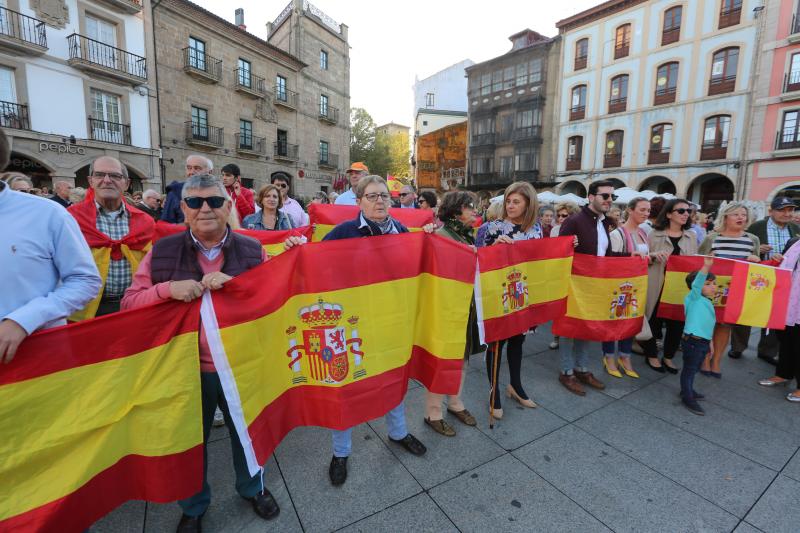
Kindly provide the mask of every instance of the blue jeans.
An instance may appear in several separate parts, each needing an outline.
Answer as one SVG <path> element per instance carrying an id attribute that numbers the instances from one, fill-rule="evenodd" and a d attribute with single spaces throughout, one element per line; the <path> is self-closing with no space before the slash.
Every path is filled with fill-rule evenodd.
<path id="1" fill-rule="evenodd" d="M 387 424 L 390 439 L 401 440 L 408 434 L 404 410 L 404 400 L 399 405 L 388 412 L 385 416 L 385 420 Z M 337 457 L 350 457 L 352 446 L 352 427 L 342 431 L 332 430 L 333 455 Z"/>
<path id="2" fill-rule="evenodd" d="M 622 339 L 624 340 L 603 342 L 602 345 L 603 355 L 616 355 L 615 344 L 617 348 L 620 356 L 630 356 L 632 350 L 632 346 L 634 338 Z"/>
<path id="3" fill-rule="evenodd" d="M 562 336 L 559 346 L 559 353 L 561 361 L 561 369 L 563 374 L 572 374 L 574 368 L 582 372 L 587 371 L 589 341 L 577 339 L 570 339 Z"/>
<path id="4" fill-rule="evenodd" d="M 695 376 L 699 371 L 706 356 L 709 353 L 710 341 L 693 337 L 685 337 L 681 342 L 682 353 L 684 361 L 680 376 L 681 396 L 685 399 L 693 399 L 694 395 L 693 383 Z"/>

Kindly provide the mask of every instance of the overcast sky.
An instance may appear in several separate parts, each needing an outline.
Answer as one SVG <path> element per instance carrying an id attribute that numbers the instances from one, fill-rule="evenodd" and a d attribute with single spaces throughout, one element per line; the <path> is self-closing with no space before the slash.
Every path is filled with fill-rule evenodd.
<path id="1" fill-rule="evenodd" d="M 403 0 L 390 2 L 373 0 L 314 0 L 313 4 L 338 22 L 348 24 L 351 50 L 351 107 L 364 107 L 379 125 L 392 121 L 412 127 L 413 85 L 416 76 L 422 79 L 467 57 L 478 63 L 510 51 L 508 36 L 527 28 L 551 37 L 556 34 L 555 22 L 598 4 L 603 0 L 481 0 Z M 243 7 L 248 31 L 266 39 L 266 22 L 275 19 L 289 0 L 193 0 L 198 4 L 233 23 L 235 8 Z"/>

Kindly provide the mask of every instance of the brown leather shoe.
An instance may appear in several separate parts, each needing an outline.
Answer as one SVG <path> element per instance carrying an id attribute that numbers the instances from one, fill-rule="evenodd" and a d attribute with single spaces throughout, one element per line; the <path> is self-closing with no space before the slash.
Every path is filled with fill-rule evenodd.
<path id="1" fill-rule="evenodd" d="M 583 388 L 574 375 L 569 375 L 561 373 L 559 376 L 559 381 L 566 389 L 575 394 L 581 396 L 585 396 L 585 392 Z"/>
<path id="2" fill-rule="evenodd" d="M 432 420 L 426 417 L 424 420 L 426 424 L 439 434 L 449 437 L 455 436 L 456 434 L 455 430 L 445 421 L 443 419 L 437 420 Z"/>
<path id="3" fill-rule="evenodd" d="M 454 415 L 459 421 L 468 426 L 476 426 L 477 422 L 474 416 L 466 409 L 459 411 L 455 411 L 448 408 L 448 412 Z"/>
<path id="4" fill-rule="evenodd" d="M 580 382 L 585 384 L 591 387 L 596 389 L 601 390 L 605 389 L 605 385 L 601 382 L 595 378 L 591 372 L 584 372 L 574 371 L 576 377 Z"/>

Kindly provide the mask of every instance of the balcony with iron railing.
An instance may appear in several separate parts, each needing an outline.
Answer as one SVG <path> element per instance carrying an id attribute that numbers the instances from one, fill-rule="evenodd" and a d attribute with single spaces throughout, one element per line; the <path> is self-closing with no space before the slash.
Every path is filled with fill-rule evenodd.
<path id="1" fill-rule="evenodd" d="M 333 169 L 337 169 L 338 167 L 339 158 L 338 154 L 334 154 L 321 152 L 317 155 L 319 155 L 318 166 L 321 168 Z"/>
<path id="2" fill-rule="evenodd" d="M 728 144 L 726 140 L 721 142 L 704 142 L 701 147 L 700 160 L 714 160 L 725 159 L 727 155 L 727 148 Z"/>
<path id="3" fill-rule="evenodd" d="M 147 71 L 145 58 L 79 34 L 68 35 L 69 55 L 68 63 L 75 68 L 89 72 L 106 76 L 135 85 L 139 85 L 147 82 Z"/>
<path id="4" fill-rule="evenodd" d="M 19 53 L 38 55 L 42 54 L 48 49 L 46 35 L 46 27 L 45 22 L 0 6 L 0 47 Z"/>
<path id="5" fill-rule="evenodd" d="M 97 0 L 117 10 L 130 14 L 134 14 L 140 12 L 142 9 L 142 0 Z"/>
<path id="6" fill-rule="evenodd" d="M 731 76 L 712 78 L 709 82 L 709 88 L 708 95 L 710 96 L 734 92 L 736 83 L 736 75 Z"/>
<path id="7" fill-rule="evenodd" d="M 662 35 L 661 45 L 665 46 L 679 41 L 680 37 L 680 26 L 674 28 L 663 30 Z"/>
<path id="8" fill-rule="evenodd" d="M 266 155 L 266 138 L 257 136 L 250 134 L 242 134 L 241 132 L 234 135 L 235 139 L 236 147 L 237 152 L 252 155 Z"/>
<path id="9" fill-rule="evenodd" d="M 254 75 L 248 70 L 238 68 L 234 70 L 235 88 L 238 92 L 258 98 L 263 98 L 266 94 L 266 84 L 264 78 Z"/>
<path id="10" fill-rule="evenodd" d="M 514 129 L 513 136 L 513 141 L 525 141 L 532 140 L 536 139 L 541 140 L 541 126 L 528 126 L 524 127 L 518 127 Z"/>
<path id="11" fill-rule="evenodd" d="M 495 144 L 495 135 L 494 131 L 489 133 L 479 134 L 473 134 L 471 140 L 471 146 L 490 146 Z"/>
<path id="12" fill-rule="evenodd" d="M 131 136 L 130 125 L 102 120 L 96 119 L 92 117 L 88 117 L 90 138 L 95 141 L 124 145 L 131 145 Z"/>
<path id="13" fill-rule="evenodd" d="M 667 104 L 674 103 L 676 99 L 676 94 L 677 92 L 676 87 L 666 87 L 664 88 L 659 88 L 655 90 L 653 104 L 654 106 Z"/>
<path id="14" fill-rule="evenodd" d="M 326 105 L 324 106 L 320 106 L 319 113 L 319 120 L 331 124 L 337 124 L 338 120 L 339 110 L 331 105 Z"/>
<path id="15" fill-rule="evenodd" d="M 780 97 L 781 101 L 791 101 L 800 99 L 800 70 L 795 70 L 784 75 L 783 91 Z"/>
<path id="16" fill-rule="evenodd" d="M 718 28 L 721 29 L 736 25 L 740 23 L 742 9 L 741 4 L 737 7 L 733 7 L 729 9 L 722 8 L 720 12 L 719 20 L 719 24 Z"/>
<path id="17" fill-rule="evenodd" d="M 648 151 L 648 159 L 647 164 L 651 165 L 656 164 L 664 164 L 669 163 L 670 154 L 670 150 L 658 150 L 652 149 Z"/>
<path id="18" fill-rule="evenodd" d="M 800 151 L 800 132 L 798 132 L 797 128 L 792 128 L 777 133 L 776 137 L 775 148 L 776 151 L 780 150 L 783 151 L 790 150 L 794 152 L 790 155 L 800 155 L 800 153 L 795 153 L 795 151 Z"/>
<path id="19" fill-rule="evenodd" d="M 24 130 L 31 130 L 30 124 L 29 110 L 27 105 L 10 102 L 0 101 L 0 127 L 10 128 Z"/>
<path id="20" fill-rule="evenodd" d="M 575 106 L 570 109 L 569 121 L 573 121 L 585 119 L 585 106 Z"/>
<path id="21" fill-rule="evenodd" d="M 298 93 L 281 86 L 276 85 L 274 88 L 274 103 L 288 109 L 295 110 L 297 109 Z"/>
<path id="22" fill-rule="evenodd" d="M 797 13 L 793 15 L 789 30 L 789 35 L 787 39 L 791 45 L 800 42 L 800 18 Z"/>
<path id="23" fill-rule="evenodd" d="M 538 178 L 541 172 L 537 169 L 519 169 L 514 171 L 514 179 L 518 181 L 535 182 Z"/>
<path id="24" fill-rule="evenodd" d="M 620 113 L 626 111 L 627 101 L 627 97 L 611 98 L 608 104 L 608 114 Z"/>
<path id="25" fill-rule="evenodd" d="M 603 168 L 614 168 L 621 167 L 621 163 L 622 157 L 621 153 L 613 153 L 609 154 L 605 154 L 604 157 Z"/>
<path id="26" fill-rule="evenodd" d="M 224 146 L 224 128 L 211 126 L 207 124 L 190 121 L 185 121 L 185 141 L 189 144 L 202 147 L 216 148 Z"/>
<path id="27" fill-rule="evenodd" d="M 222 75 L 222 60 L 210 56 L 204 52 L 192 47 L 187 47 L 183 49 L 184 71 L 188 74 L 205 83 L 216 83 L 220 82 Z"/>
<path id="28" fill-rule="evenodd" d="M 492 189 L 503 188 L 511 184 L 514 180 L 513 174 L 509 174 L 505 177 L 498 172 L 490 171 L 483 171 L 481 172 L 470 173 L 468 180 L 468 185 L 470 188 L 481 189 Z"/>
<path id="29" fill-rule="evenodd" d="M 295 144 L 290 144 L 287 142 L 279 141 L 273 143 L 273 158 L 288 161 L 299 161 L 299 145 Z"/>

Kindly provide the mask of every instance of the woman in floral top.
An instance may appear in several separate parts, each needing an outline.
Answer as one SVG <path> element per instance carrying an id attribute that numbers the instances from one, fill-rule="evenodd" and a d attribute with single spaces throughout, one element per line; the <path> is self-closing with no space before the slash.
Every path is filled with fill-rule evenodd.
<path id="1" fill-rule="evenodd" d="M 502 217 L 489 223 L 478 246 L 512 244 L 517 241 L 543 238 L 542 227 L 536 221 L 538 206 L 536 192 L 533 186 L 525 182 L 514 182 L 504 192 Z M 506 396 L 513 398 L 525 407 L 533 408 L 537 406 L 528 396 L 523 388 L 520 376 L 524 333 L 498 342 L 501 356 L 504 343 L 507 347 L 507 356 L 511 383 L 506 388 Z M 501 419 L 503 414 L 500 401 L 499 384 L 495 388 L 494 397 L 490 405 L 494 418 Z M 489 347 L 486 358 L 487 374 L 491 383 L 493 379 L 493 347 Z M 499 383 L 499 371 L 500 361 L 499 359 L 493 383 Z"/>

